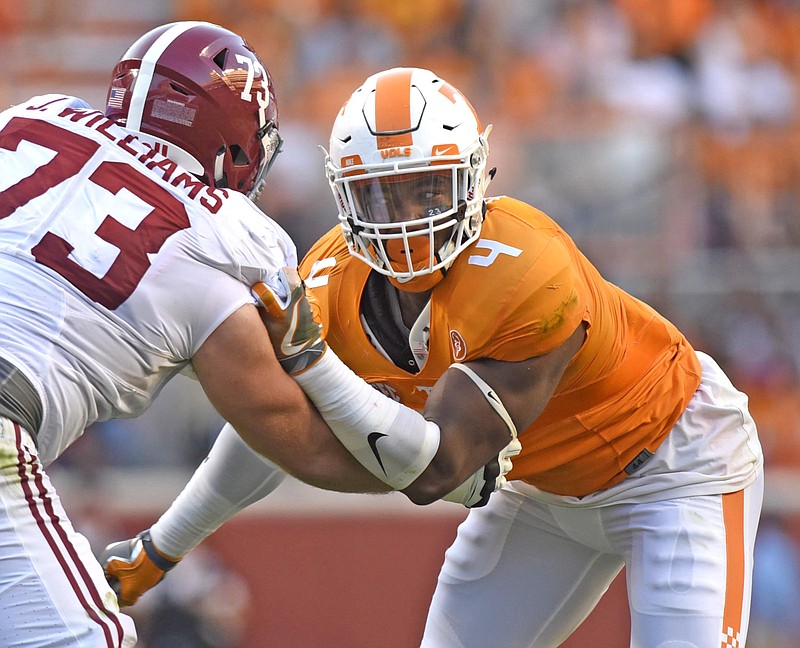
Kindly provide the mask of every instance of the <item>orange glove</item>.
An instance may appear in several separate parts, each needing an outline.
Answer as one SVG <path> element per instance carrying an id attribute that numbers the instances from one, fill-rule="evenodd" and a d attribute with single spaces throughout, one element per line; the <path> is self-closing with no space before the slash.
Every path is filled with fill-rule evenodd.
<path id="1" fill-rule="evenodd" d="M 322 336 L 322 327 L 316 318 L 301 278 L 295 269 L 287 267 L 280 270 L 279 277 L 289 295 L 288 305 L 284 308 L 272 289 L 260 281 L 252 287 L 252 291 L 266 309 L 266 313 L 262 318 L 268 330 L 277 358 L 287 373 L 295 375 L 300 373 L 317 362 L 328 348 Z"/>
<path id="2" fill-rule="evenodd" d="M 182 559 L 168 557 L 157 550 L 151 539 L 149 529 L 130 539 L 107 545 L 100 558 L 100 562 L 104 569 L 106 578 L 118 597 L 120 607 L 134 605 L 143 594 L 161 581 L 167 572 L 173 568 Z"/>

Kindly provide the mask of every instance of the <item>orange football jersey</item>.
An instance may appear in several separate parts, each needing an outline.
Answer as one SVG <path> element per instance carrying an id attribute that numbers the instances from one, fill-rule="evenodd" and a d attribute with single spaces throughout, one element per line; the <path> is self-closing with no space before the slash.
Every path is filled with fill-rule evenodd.
<path id="1" fill-rule="evenodd" d="M 505 197 L 490 199 L 480 239 L 461 254 L 431 295 L 428 355 L 423 367 L 415 374 L 394 365 L 372 345 L 360 321 L 359 304 L 371 268 L 349 255 L 339 227 L 332 229 L 310 250 L 299 269 L 319 309 L 328 343 L 349 367 L 384 393 L 420 411 L 431 388 L 451 363 L 487 358 L 514 362 L 549 352 L 564 342 L 583 320 L 588 326 L 585 343 L 568 367 L 550 402 L 533 424 L 518 434 L 523 447 L 508 477 L 560 495 L 582 496 L 610 486 L 626 478 L 625 468 L 645 450 L 654 453 L 684 409 L 700 382 L 701 367 L 692 347 L 677 328 L 651 308 L 602 278 L 565 232 L 544 213 L 520 201 Z"/>

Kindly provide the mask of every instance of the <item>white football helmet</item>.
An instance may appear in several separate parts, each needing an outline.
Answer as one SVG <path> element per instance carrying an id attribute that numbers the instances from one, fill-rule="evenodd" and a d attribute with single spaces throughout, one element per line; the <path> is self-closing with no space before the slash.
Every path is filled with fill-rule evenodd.
<path id="1" fill-rule="evenodd" d="M 468 100 L 455 88 L 428 70 L 413 68 L 394 68 L 371 76 L 355 91 L 339 113 L 333 126 L 326 162 L 327 177 L 337 202 L 340 222 L 350 253 L 384 275 L 399 289 L 412 292 L 428 290 L 437 284 L 460 252 L 478 238 L 484 213 L 484 194 L 492 173 L 487 172 L 488 136 L 491 126 L 484 130 Z"/>

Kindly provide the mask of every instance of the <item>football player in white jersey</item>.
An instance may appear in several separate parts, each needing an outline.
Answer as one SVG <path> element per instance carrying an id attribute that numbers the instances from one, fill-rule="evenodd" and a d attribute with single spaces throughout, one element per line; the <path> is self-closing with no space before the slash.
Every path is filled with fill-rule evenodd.
<path id="1" fill-rule="evenodd" d="M 360 491 L 385 490 L 337 441 L 277 361 L 250 289 L 259 280 L 279 291 L 278 269 L 297 264 L 295 247 L 284 231 L 253 204 L 281 145 L 275 96 L 270 76 L 254 50 L 238 35 L 210 23 L 182 22 L 160 26 L 138 39 L 115 66 L 104 111 L 95 110 L 77 97 L 42 95 L 0 113 L 0 519 L 0 646 L 132 646 L 137 638 L 131 619 L 119 613 L 118 600 L 84 537 L 73 529 L 44 469 L 96 421 L 136 416 L 148 407 L 167 381 L 180 372 L 189 372 L 200 381 L 211 402 L 230 424 L 223 429 L 220 440 L 245 466 L 302 454 L 301 479 L 323 487 Z M 172 564 L 143 537 L 137 539 L 138 554 L 167 568 Z M 264 492 L 274 488 L 283 475 L 265 464 Z"/>

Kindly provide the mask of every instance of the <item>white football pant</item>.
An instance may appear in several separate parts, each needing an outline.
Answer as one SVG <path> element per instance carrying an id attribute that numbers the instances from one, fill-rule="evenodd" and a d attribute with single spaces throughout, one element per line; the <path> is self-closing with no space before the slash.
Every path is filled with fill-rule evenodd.
<path id="1" fill-rule="evenodd" d="M 763 498 L 763 459 L 745 395 L 738 392 L 711 359 L 699 353 L 703 369 L 702 382 L 686 411 L 644 469 L 614 487 L 580 499 L 546 494 L 516 480 L 491 496 L 487 507 L 471 510 L 446 555 L 431 606 L 422 643 L 423 648 L 556 648 L 584 621 L 624 565 L 631 618 L 630 648 L 744 648 L 748 627 L 754 542 Z M 594 645 L 612 648 L 609 638 L 597 637 Z"/>
<path id="2" fill-rule="evenodd" d="M 31 436 L 16 424 L 0 416 L 0 646 L 7 648 L 130 648 L 137 642 L 132 618 L 119 613 L 116 596 L 109 586 L 86 538 L 73 529 L 39 460 Z"/>

